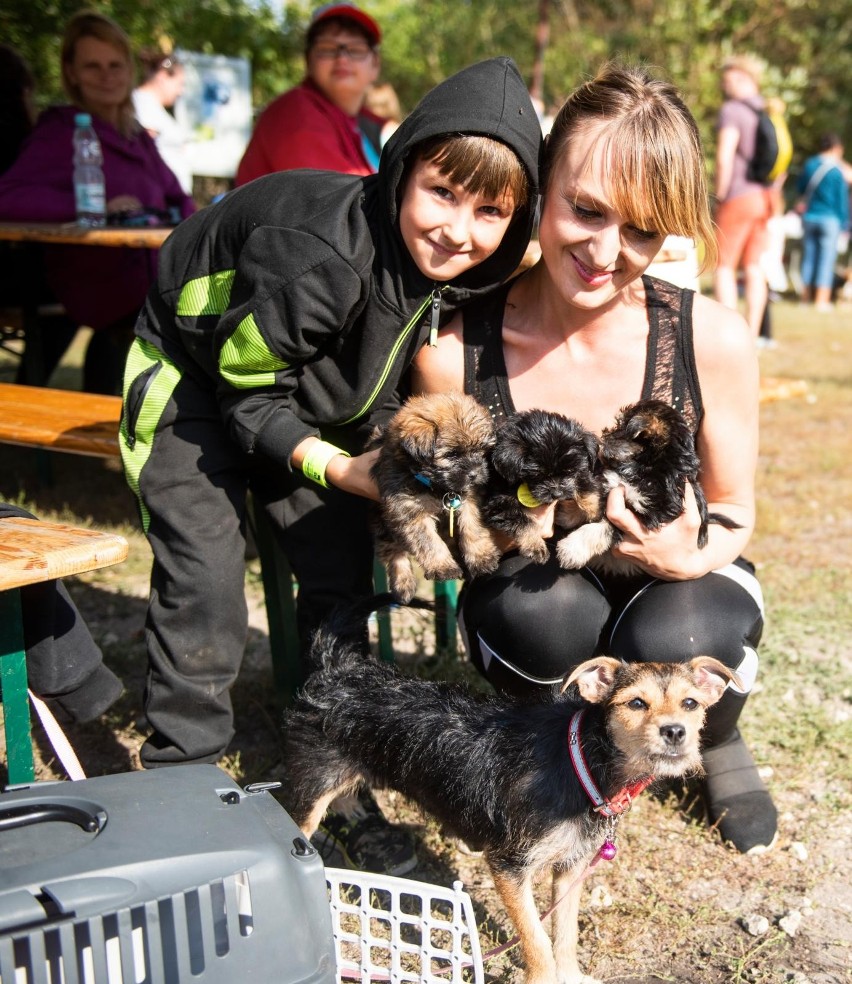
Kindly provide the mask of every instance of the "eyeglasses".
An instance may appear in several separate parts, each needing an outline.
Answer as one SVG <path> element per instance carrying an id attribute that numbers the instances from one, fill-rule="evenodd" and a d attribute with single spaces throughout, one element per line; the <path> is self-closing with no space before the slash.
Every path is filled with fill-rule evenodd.
<path id="1" fill-rule="evenodd" d="M 316 44 L 312 50 L 316 57 L 323 60 L 334 60 L 341 56 L 351 60 L 360 62 L 365 60 L 373 52 L 373 48 L 365 44 L 334 45 L 330 44 Z"/>

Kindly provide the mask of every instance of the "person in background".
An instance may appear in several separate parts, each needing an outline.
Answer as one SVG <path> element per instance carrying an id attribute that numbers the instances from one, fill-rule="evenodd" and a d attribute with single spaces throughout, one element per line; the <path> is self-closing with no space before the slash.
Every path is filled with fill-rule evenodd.
<path id="1" fill-rule="evenodd" d="M 365 107 L 366 93 L 378 76 L 380 65 L 379 47 L 381 34 L 378 24 L 362 10 L 350 3 L 340 2 L 319 7 L 312 15 L 306 37 L 305 49 L 306 75 L 300 84 L 277 98 L 265 109 L 258 120 L 237 171 L 235 182 L 237 187 L 268 173 L 303 168 L 324 169 L 355 175 L 376 173 L 381 146 L 381 132 L 385 121 Z"/>
<path id="2" fill-rule="evenodd" d="M 715 194 L 717 201 L 716 213 L 718 256 L 714 285 L 715 299 L 735 311 L 738 304 L 738 272 L 741 268 L 744 274 L 746 318 L 754 339 L 758 338 L 769 290 L 761 260 L 765 250 L 767 223 L 773 212 L 771 190 L 747 177 L 748 166 L 755 152 L 759 110 L 765 107 L 760 92 L 761 66 L 749 55 L 729 58 L 723 65 L 721 82 L 725 100 L 720 110 L 717 125 Z"/>
<path id="3" fill-rule="evenodd" d="M 185 69 L 174 53 L 169 54 L 146 49 L 139 53 L 138 59 L 143 69 L 143 81 L 133 92 L 133 105 L 138 122 L 154 140 L 160 155 L 178 179 L 183 190 L 187 195 L 191 195 L 193 178 L 186 150 L 187 134 L 170 111 L 184 91 L 185 81 Z"/>
<path id="4" fill-rule="evenodd" d="M 797 189 L 803 201 L 803 245 L 801 267 L 804 300 L 813 302 L 816 311 L 827 312 L 833 310 L 832 299 L 839 240 L 842 232 L 848 230 L 850 217 L 849 190 L 844 173 L 843 159 L 844 147 L 841 139 L 836 133 L 826 133 L 819 138 L 819 152 L 807 159 L 797 181 Z"/>
<path id="5" fill-rule="evenodd" d="M 786 222 L 784 216 L 784 187 L 789 173 L 785 170 L 774 178 L 769 188 L 769 197 L 771 205 L 771 213 L 767 223 L 765 243 L 765 249 L 760 262 L 767 282 L 767 298 L 758 333 L 757 344 L 758 349 L 773 349 L 778 347 L 772 331 L 772 304 L 777 298 L 785 293 L 789 286 L 789 280 L 784 261 Z M 766 111 L 776 119 L 784 119 L 786 112 L 786 103 L 778 97 L 766 98 Z"/>
<path id="6" fill-rule="evenodd" d="M 35 80 L 30 66 L 17 50 L 7 44 L 0 44 L 0 174 L 6 171 L 17 158 L 23 143 L 35 123 L 35 109 L 34 102 Z"/>
<path id="7" fill-rule="evenodd" d="M 704 797 L 711 823 L 741 852 L 766 850 L 776 840 L 776 809 L 737 726 L 758 670 L 757 648 L 763 625 L 763 601 L 753 566 L 741 557 L 755 525 L 754 481 L 758 443 L 758 369 L 756 348 L 741 315 L 700 294 L 646 274 L 669 236 L 704 244 L 707 266 L 712 264 L 716 244 L 707 202 L 703 151 L 695 121 L 675 88 L 638 67 L 608 65 L 570 96 L 555 118 L 542 159 L 541 261 L 499 290 L 464 308 L 414 362 L 414 392 L 466 391 L 488 406 L 497 424 L 512 412 L 538 408 L 564 414 L 598 434 L 613 424 L 619 409 L 640 399 L 659 399 L 681 410 L 695 437 L 701 479 L 710 507 L 742 524 L 734 531 L 713 525 L 705 549 L 697 548 L 699 516 L 692 487 L 687 486 L 682 516 L 655 530 L 645 528 L 627 504 L 623 486 L 610 491 L 605 514 L 624 534 L 613 554 L 637 564 L 642 573 L 621 576 L 592 567 L 563 571 L 554 552 L 544 565 L 523 558 L 510 543 L 496 571 L 466 583 L 460 602 L 460 622 L 472 662 L 496 689 L 521 700 L 548 700 L 570 669 L 601 653 L 628 661 L 683 661 L 708 652 L 738 671 L 739 679 L 709 711 L 704 732 Z M 548 539 L 553 537 L 555 504 L 530 509 Z"/>
<path id="8" fill-rule="evenodd" d="M 134 74 L 131 46 L 127 35 L 115 22 L 100 13 L 84 10 L 71 17 L 63 35 L 61 51 L 61 76 L 71 104 L 51 108 L 42 113 L 13 165 L 0 178 L 0 219 L 14 221 L 69 222 L 76 218 L 73 178 L 72 142 L 76 113 L 89 112 L 102 149 L 108 216 L 116 213 L 176 210 L 185 218 L 196 208 L 161 158 L 151 137 L 137 125 L 131 98 Z M 118 394 L 123 364 L 132 338 L 133 324 L 156 273 L 156 251 L 93 246 L 56 245 L 44 248 L 45 273 L 48 285 L 76 325 L 87 325 L 95 331 L 87 348 L 83 372 L 84 391 Z M 45 379 L 54 367 L 45 364 Z"/>
<path id="9" fill-rule="evenodd" d="M 388 82 L 374 84 L 368 89 L 365 101 L 366 108 L 385 121 L 381 130 L 380 141 L 382 148 L 398 127 L 403 118 L 403 114 L 398 96 L 393 86 Z"/>

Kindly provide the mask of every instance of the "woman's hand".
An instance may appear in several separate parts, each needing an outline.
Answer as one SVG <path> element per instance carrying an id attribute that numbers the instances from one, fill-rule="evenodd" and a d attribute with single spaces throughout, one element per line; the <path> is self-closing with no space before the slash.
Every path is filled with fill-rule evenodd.
<path id="1" fill-rule="evenodd" d="M 107 213 L 111 214 L 125 212 L 135 212 L 142 211 L 143 207 L 141 201 L 133 195 L 123 194 L 114 197 L 107 202 Z"/>
<path id="2" fill-rule="evenodd" d="M 685 580 L 701 576 L 709 570 L 704 552 L 697 547 L 697 538 L 701 521 L 692 485 L 687 482 L 684 498 L 684 509 L 679 517 L 656 530 L 648 530 L 626 503 L 624 487 L 618 486 L 610 491 L 607 501 L 606 516 L 623 534 L 623 541 L 612 550 L 612 554 L 639 564 L 648 573 L 666 580 Z"/>

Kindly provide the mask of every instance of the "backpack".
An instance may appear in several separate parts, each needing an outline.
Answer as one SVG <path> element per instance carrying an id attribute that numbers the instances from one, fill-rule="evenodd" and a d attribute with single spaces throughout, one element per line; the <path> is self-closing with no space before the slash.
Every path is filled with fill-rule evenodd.
<path id="1" fill-rule="evenodd" d="M 746 175 L 747 180 L 765 185 L 771 185 L 775 179 L 787 171 L 792 158 L 793 148 L 789 130 L 783 115 L 768 112 L 764 109 L 758 109 L 749 103 L 744 103 L 756 113 L 758 118 L 754 154 L 748 164 Z"/>

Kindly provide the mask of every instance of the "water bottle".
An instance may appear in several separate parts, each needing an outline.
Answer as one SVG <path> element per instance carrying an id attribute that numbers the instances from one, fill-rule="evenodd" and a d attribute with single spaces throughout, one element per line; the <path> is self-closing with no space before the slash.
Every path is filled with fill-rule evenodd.
<path id="1" fill-rule="evenodd" d="M 97 135 L 93 127 L 90 114 L 80 113 L 75 116 L 75 128 L 73 138 L 73 179 L 76 207 L 76 220 L 79 225 L 90 227 L 100 227 L 106 225 L 106 201 L 102 151 Z"/>

